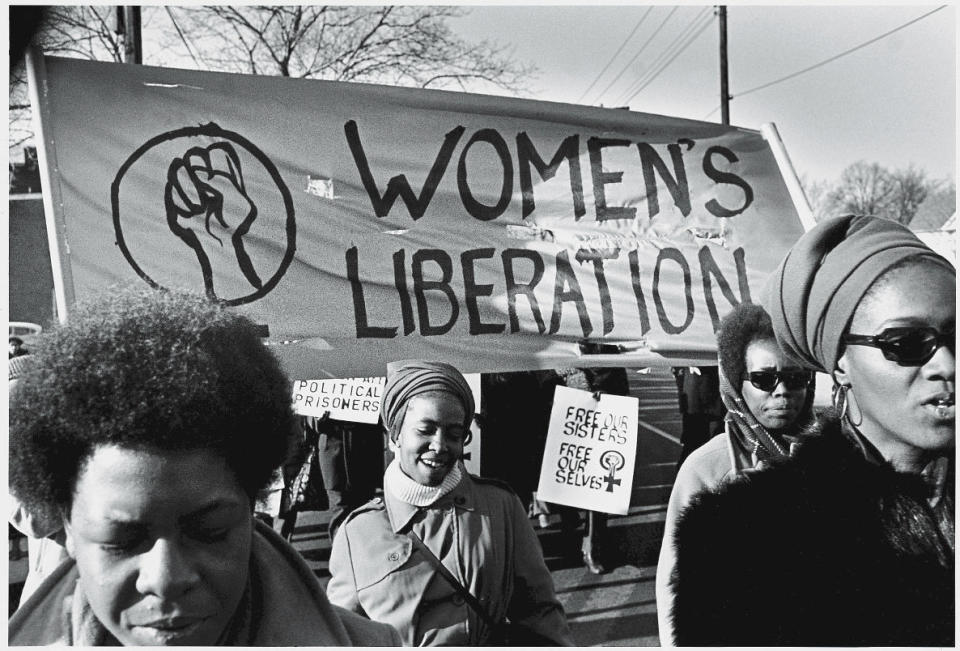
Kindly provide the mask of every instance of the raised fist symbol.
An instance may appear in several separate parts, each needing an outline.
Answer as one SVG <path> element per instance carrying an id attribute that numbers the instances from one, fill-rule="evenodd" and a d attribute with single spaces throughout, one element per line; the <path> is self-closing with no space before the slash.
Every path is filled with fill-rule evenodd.
<path id="1" fill-rule="evenodd" d="M 153 287 L 180 288 L 205 292 L 210 299 L 229 305 L 243 305 L 259 300 L 275 289 L 286 273 L 296 254 L 296 213 L 293 198 L 279 168 L 264 151 L 243 135 L 210 122 L 166 131 L 155 136 L 133 151 L 117 172 L 110 189 L 112 214 L 117 247 L 137 275 Z"/>
<path id="2" fill-rule="evenodd" d="M 180 158 L 175 158 L 168 168 L 164 199 L 167 221 L 171 230 L 195 251 L 201 267 L 207 294 L 214 296 L 213 275 L 210 259 L 201 241 L 201 235 L 213 246 L 232 247 L 240 272 L 253 287 L 259 290 L 263 287 L 263 282 L 257 272 L 245 247 L 244 238 L 257 217 L 257 207 L 246 192 L 239 156 L 232 145 L 226 141 L 203 147 L 192 147 Z"/>

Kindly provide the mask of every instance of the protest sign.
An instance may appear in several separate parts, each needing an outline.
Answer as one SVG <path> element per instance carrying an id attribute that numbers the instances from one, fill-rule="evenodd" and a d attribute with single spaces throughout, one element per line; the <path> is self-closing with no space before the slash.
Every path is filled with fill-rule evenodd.
<path id="1" fill-rule="evenodd" d="M 625 515 L 629 509 L 636 452 L 639 401 L 636 397 L 601 394 L 598 401 L 591 392 L 559 386 L 555 392 L 537 492 L 538 499 L 594 511 Z"/>
<path id="2" fill-rule="evenodd" d="M 406 358 L 443 359 L 466 371 L 501 371 L 583 365 L 678 365 L 708 361 L 715 355 L 713 332 L 730 307 L 754 297 L 802 228 L 768 142 L 755 130 L 629 111 L 441 91 L 183 70 L 31 56 L 30 69 L 40 122 L 39 140 L 51 235 L 55 237 L 57 292 L 63 307 L 120 282 L 192 289 L 234 306 L 261 325 L 292 377 L 347 377 L 383 375 L 386 361 Z M 581 359 L 577 343 L 596 339 L 620 346 L 619 359 Z"/>
<path id="3" fill-rule="evenodd" d="M 331 418 L 339 420 L 375 424 L 379 419 L 379 413 L 385 381 L 382 377 L 320 380 L 295 380 L 293 387 L 293 401 L 295 413 L 302 415 L 322 417 L 326 412 Z"/>
<path id="4" fill-rule="evenodd" d="M 462 457 L 464 466 L 468 472 L 480 476 L 481 460 L 480 440 L 481 434 L 481 430 L 477 421 L 473 419 L 470 425 L 471 435 L 468 442 L 464 445 Z M 476 411 L 479 411 L 479 406 L 481 403 L 481 385 L 479 373 L 464 373 L 464 377 L 470 387 L 476 407 Z"/>

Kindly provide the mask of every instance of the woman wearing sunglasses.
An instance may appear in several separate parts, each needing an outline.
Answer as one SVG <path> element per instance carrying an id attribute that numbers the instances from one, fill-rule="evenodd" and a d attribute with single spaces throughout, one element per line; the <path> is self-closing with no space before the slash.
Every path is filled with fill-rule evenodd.
<path id="1" fill-rule="evenodd" d="M 789 459 L 770 461 L 770 467 L 695 499 L 678 524 L 673 620 L 678 644 L 865 646 L 898 645 L 954 646 L 955 328 L 956 270 L 900 224 L 876 218 L 849 216 L 824 221 L 796 242 L 772 278 L 766 301 L 781 348 L 805 366 L 833 376 L 835 412 L 820 421 L 820 435 L 803 443 Z"/>
<path id="2" fill-rule="evenodd" d="M 812 424 L 813 374 L 786 357 L 777 345 L 770 317 L 761 306 L 741 303 L 723 319 L 717 335 L 721 397 L 727 409 L 724 433 L 716 436 L 690 454 L 680 467 L 669 500 L 656 578 L 657 607 L 661 644 L 667 646 L 674 644 L 672 624 L 668 616 L 674 597 L 670 581 L 675 559 L 675 537 L 677 518 L 697 493 L 718 488 L 722 483 L 766 464 L 769 460 L 787 456 L 798 441 L 802 432 Z"/>

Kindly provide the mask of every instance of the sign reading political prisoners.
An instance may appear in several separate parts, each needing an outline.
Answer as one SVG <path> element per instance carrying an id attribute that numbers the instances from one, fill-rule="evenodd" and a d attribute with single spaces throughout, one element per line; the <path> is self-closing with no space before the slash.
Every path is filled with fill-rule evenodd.
<path id="1" fill-rule="evenodd" d="M 629 509 L 637 444 L 638 415 L 639 401 L 636 397 L 601 394 L 598 401 L 591 392 L 559 386 L 555 393 L 537 492 L 539 499 L 590 510 L 625 515 Z"/>
<path id="2" fill-rule="evenodd" d="M 374 424 L 379 421 L 379 412 L 386 378 L 381 377 L 322 380 L 294 380 L 293 385 L 293 403 L 295 412 L 301 415 L 322 417 L 327 412 L 331 418 L 339 420 Z"/>
<path id="3" fill-rule="evenodd" d="M 406 358 L 444 359 L 466 372 L 585 365 L 678 365 L 712 358 L 717 321 L 734 305 L 754 297 L 802 228 L 768 142 L 755 130 L 627 111 L 440 91 L 179 70 L 40 57 L 33 65 L 44 150 L 66 305 L 118 282 L 193 289 L 236 307 L 264 326 L 293 377 L 348 377 L 383 374 L 386 360 Z M 624 353 L 614 360 L 580 359 L 578 343 L 586 339 L 614 344 Z"/>

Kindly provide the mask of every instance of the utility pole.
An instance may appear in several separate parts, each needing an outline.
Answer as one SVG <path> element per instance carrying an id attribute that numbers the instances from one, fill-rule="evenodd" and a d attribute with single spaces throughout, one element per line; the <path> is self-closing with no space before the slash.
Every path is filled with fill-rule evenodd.
<path id="1" fill-rule="evenodd" d="M 124 63 L 142 64 L 141 6 L 123 6 L 117 8 L 117 32 L 123 35 L 124 43 Z"/>
<path id="2" fill-rule="evenodd" d="M 722 5 L 719 8 L 719 25 L 720 33 L 719 37 L 720 59 L 720 81 L 721 103 L 721 123 L 725 125 L 730 125 L 729 112 L 729 99 L 727 53 L 727 19 L 726 6 Z"/>

